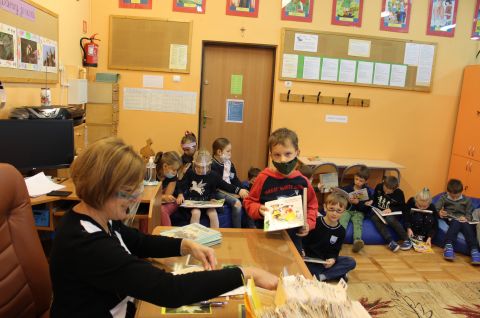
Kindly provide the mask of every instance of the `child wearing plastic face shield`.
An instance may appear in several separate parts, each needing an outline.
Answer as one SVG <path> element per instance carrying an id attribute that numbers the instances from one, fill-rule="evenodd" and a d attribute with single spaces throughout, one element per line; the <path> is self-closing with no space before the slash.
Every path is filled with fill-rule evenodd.
<path id="1" fill-rule="evenodd" d="M 200 150 L 195 154 L 193 162 L 193 169 L 188 170 L 183 178 L 179 183 L 179 194 L 177 198 L 177 204 L 183 204 L 184 200 L 207 201 L 214 199 L 217 188 L 219 188 L 227 192 L 236 193 L 236 188 L 235 186 L 224 181 L 221 176 L 211 170 L 212 157 L 208 151 L 204 150 Z M 191 218 L 190 223 L 199 223 L 202 210 L 205 210 L 210 220 L 210 227 L 215 228 L 219 228 L 219 222 L 217 213 L 214 208 L 203 209 L 197 208 L 182 208 L 191 212 Z"/>

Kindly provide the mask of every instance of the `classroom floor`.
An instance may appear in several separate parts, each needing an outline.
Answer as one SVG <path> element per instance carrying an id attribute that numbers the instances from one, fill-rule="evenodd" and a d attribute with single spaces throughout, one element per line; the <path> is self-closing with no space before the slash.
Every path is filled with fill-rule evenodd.
<path id="1" fill-rule="evenodd" d="M 448 282 L 456 281 L 465 282 L 480 282 L 480 266 L 474 266 L 470 264 L 470 257 L 456 253 L 456 260 L 452 262 L 447 261 L 443 259 L 443 249 L 434 246 L 434 254 L 423 254 L 416 252 L 412 249 L 408 251 L 399 251 L 396 253 L 389 251 L 385 245 L 367 245 L 358 253 L 353 253 L 350 245 L 345 244 L 342 249 L 341 255 L 354 257 L 357 263 L 357 267 L 349 275 L 349 283 L 372 282 Z"/>

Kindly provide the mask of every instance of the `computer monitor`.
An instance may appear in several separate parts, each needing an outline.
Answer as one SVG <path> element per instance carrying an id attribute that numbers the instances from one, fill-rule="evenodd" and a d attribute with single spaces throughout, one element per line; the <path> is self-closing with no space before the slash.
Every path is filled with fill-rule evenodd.
<path id="1" fill-rule="evenodd" d="M 41 120 L 0 120 L 0 162 L 4 163 L 8 163 L 14 166 L 23 173 L 30 173 L 36 170 L 62 168 L 69 167 L 74 157 L 74 143 L 73 120 L 51 120 L 43 119 Z"/>

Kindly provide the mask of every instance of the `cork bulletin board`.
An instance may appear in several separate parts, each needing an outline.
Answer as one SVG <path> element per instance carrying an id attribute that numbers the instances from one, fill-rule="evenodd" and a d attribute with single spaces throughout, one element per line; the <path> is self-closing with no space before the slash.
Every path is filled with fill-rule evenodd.
<path id="1" fill-rule="evenodd" d="M 307 30 L 284 28 L 282 34 L 279 80 L 322 82 L 334 84 L 364 86 L 430 92 L 431 90 L 437 47 L 436 43 L 412 41 L 397 39 Z"/>
<path id="2" fill-rule="evenodd" d="M 110 16 L 109 49 L 109 57 L 108 61 L 110 69 L 145 70 L 171 72 L 186 73 L 190 73 L 191 36 L 192 32 L 192 21 L 183 22 L 143 17 L 121 16 Z"/>
<path id="3" fill-rule="evenodd" d="M 57 14 L 29 0 L 24 0 L 18 7 L 15 3 L 8 8 L 4 7 L 0 8 L 0 24 L 2 40 L 2 53 L 4 60 L 0 61 L 0 79 L 5 82 L 42 83 L 58 83 L 58 60 L 59 18 Z M 43 64 L 42 50 L 46 58 L 47 47 L 49 52 L 53 53 L 52 59 L 48 59 L 48 64 Z M 9 60 L 13 54 L 8 53 L 12 47 L 10 40 L 14 41 L 15 53 L 14 52 L 15 60 Z M 9 50 L 6 49 L 4 41 L 7 37 L 11 37 L 6 41 L 9 41 Z M 27 46 L 29 54 L 26 51 Z M 19 66 L 23 63 L 23 67 Z"/>

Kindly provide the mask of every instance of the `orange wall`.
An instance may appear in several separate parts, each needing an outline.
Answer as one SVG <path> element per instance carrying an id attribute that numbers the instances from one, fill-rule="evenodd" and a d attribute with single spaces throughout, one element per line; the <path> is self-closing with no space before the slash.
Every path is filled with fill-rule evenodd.
<path id="1" fill-rule="evenodd" d="M 426 184 L 435 192 L 441 191 L 445 185 L 458 104 L 462 71 L 465 65 L 476 63 L 474 57 L 479 45 L 469 39 L 475 0 L 460 1 L 458 8 L 456 36 L 452 39 L 425 35 L 427 15 L 427 1 L 414 1 L 409 34 L 379 31 L 379 16 L 381 9 L 381 1 L 365 0 L 362 28 L 358 29 L 331 25 L 330 20 L 332 1 L 315 1 L 313 23 L 286 22 L 280 20 L 280 1 L 265 0 L 261 2 L 259 19 L 225 16 L 225 0 L 208 0 L 206 14 L 191 14 L 172 12 L 172 0 L 154 1 L 152 10 L 118 9 L 118 0 L 91 1 L 91 21 L 88 34 L 98 31 L 101 41 L 99 66 L 98 71 L 118 72 L 107 68 L 109 14 L 146 16 L 178 20 L 192 20 L 194 24 L 191 53 L 191 74 L 182 75 L 182 83 L 172 83 L 172 73 L 160 73 L 129 71 L 120 71 L 121 99 L 123 87 L 141 87 L 143 74 L 165 75 L 164 89 L 192 91 L 199 93 L 200 84 L 202 40 L 215 41 L 280 45 L 281 27 L 289 27 L 426 41 L 439 43 L 431 93 L 420 93 L 388 89 L 368 88 L 340 85 L 293 83 L 293 92 L 315 94 L 320 90 L 324 95 L 345 96 L 350 91 L 353 97 L 362 97 L 371 99 L 371 108 L 365 109 L 283 103 L 279 101 L 279 94 L 286 91 L 283 81 L 275 80 L 272 119 L 272 129 L 284 126 L 292 127 L 299 135 L 302 155 L 346 156 L 350 157 L 393 160 L 407 167 L 402 172 L 402 187 L 409 196 Z M 184 130 L 198 131 L 198 115 L 185 115 L 157 112 L 127 111 L 120 108 L 119 135 L 138 149 L 143 146 L 147 138 L 153 138 L 155 150 L 180 150 L 178 144 Z M 72 0 L 50 1 L 41 4 L 61 15 L 61 46 L 61 59 L 77 65 L 80 61 L 80 56 L 75 44 L 81 35 L 81 19 L 89 18 L 88 5 L 85 0 L 78 2 Z M 19 104 L 36 101 L 39 86 L 25 85 L 21 89 L 25 97 L 8 97 Z M 348 115 L 348 124 L 324 123 L 325 114 Z M 62 23 L 72 23 L 70 27 L 62 28 Z M 68 42 L 68 49 L 64 50 L 64 42 Z M 67 10 L 75 5 L 81 8 Z M 246 30 L 244 35 L 240 30 L 243 26 Z M 277 55 L 276 73 L 279 68 Z"/>
<path id="2" fill-rule="evenodd" d="M 67 73 L 67 78 L 78 78 L 78 70 L 81 65 L 81 56 L 79 44 L 79 39 L 84 36 L 82 32 L 83 20 L 90 22 L 90 0 L 44 0 L 35 2 L 47 9 L 59 15 L 59 65 L 64 65 Z M 5 86 L 7 97 L 7 108 L 0 112 L 0 118 L 4 118 L 8 116 L 8 112 L 11 108 L 26 105 L 40 105 L 40 88 L 46 86 L 42 84 L 7 83 L 3 86 Z M 60 89 L 60 84 L 52 86 L 52 104 L 67 103 L 67 92 L 66 88 Z M 1 68 L 0 70 L 0 81 L 1 79 Z"/>

